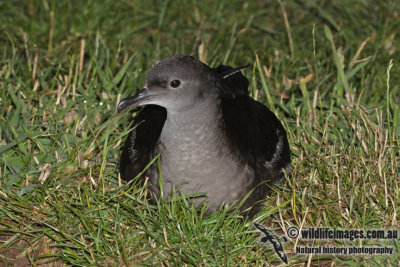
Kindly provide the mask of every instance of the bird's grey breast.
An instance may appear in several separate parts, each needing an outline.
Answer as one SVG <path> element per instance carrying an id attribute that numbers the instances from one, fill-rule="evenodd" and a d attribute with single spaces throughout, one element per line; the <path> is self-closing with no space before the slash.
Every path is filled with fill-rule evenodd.
<path id="1" fill-rule="evenodd" d="M 175 186 L 187 194 L 198 193 L 206 193 L 208 197 L 213 202 L 208 201 L 208 205 L 217 208 L 223 201 L 231 204 L 241 199 L 254 185 L 254 174 L 252 169 L 240 160 L 240 156 L 233 152 L 227 144 L 227 140 L 221 125 L 222 116 L 217 106 L 207 105 L 200 110 L 194 111 L 194 114 L 168 114 L 166 121 L 159 140 L 162 182 L 164 195 L 168 195 L 171 191 L 173 186 Z M 152 181 L 153 187 L 158 185 L 158 181 Z M 159 177 L 151 177 L 154 180 Z"/>

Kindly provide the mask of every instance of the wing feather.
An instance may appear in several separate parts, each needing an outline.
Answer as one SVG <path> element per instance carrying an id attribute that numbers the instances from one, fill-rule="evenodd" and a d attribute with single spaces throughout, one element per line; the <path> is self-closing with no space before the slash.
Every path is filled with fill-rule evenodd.
<path id="1" fill-rule="evenodd" d="M 133 127 L 135 128 L 130 132 L 126 140 L 125 145 L 120 160 L 120 169 L 121 177 L 125 180 L 130 180 L 137 176 L 141 172 L 157 153 L 156 146 L 166 119 L 167 114 L 165 109 L 159 106 L 153 105 L 147 105 L 142 109 L 134 119 Z"/>

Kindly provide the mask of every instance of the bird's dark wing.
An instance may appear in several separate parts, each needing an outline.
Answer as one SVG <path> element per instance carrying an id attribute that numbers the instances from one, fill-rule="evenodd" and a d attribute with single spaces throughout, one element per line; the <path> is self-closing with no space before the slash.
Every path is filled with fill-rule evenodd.
<path id="1" fill-rule="evenodd" d="M 120 169 L 121 177 L 125 180 L 130 180 L 137 176 L 143 170 L 156 154 L 154 150 L 159 138 L 166 119 L 167 114 L 165 109 L 159 106 L 153 105 L 146 105 L 134 119 L 133 127 L 135 127 L 128 135 L 120 160 Z"/>
<path id="2" fill-rule="evenodd" d="M 261 207 L 260 200 L 264 199 L 269 189 L 264 183 L 273 184 L 282 183 L 285 178 L 282 170 L 290 172 L 290 150 L 285 131 L 279 120 L 276 117 L 267 107 L 251 98 L 248 91 L 249 80 L 240 72 L 235 70 L 243 68 L 241 67 L 235 69 L 226 65 L 221 65 L 216 68 L 212 69 L 218 80 L 220 85 L 221 108 L 223 114 L 224 126 L 232 151 L 237 154 L 240 161 L 247 164 L 254 170 L 256 179 L 255 184 L 256 186 L 251 194 L 241 207 L 242 210 L 252 207 L 248 215 L 251 216 L 257 212 Z"/>
<path id="3" fill-rule="evenodd" d="M 265 182 L 272 184 L 283 181 L 284 177 L 282 169 L 290 167 L 290 150 L 285 130 L 280 122 L 274 114 L 264 105 L 256 101 L 246 94 L 238 94 L 222 94 L 221 99 L 221 105 L 223 116 L 225 131 L 231 145 L 232 150 L 236 151 L 237 155 L 241 155 L 242 159 L 254 169 L 258 183 Z"/>
<path id="4" fill-rule="evenodd" d="M 218 67 L 214 68 L 212 68 L 212 70 L 221 81 L 223 89 L 226 89 L 227 92 L 249 94 L 248 89 L 249 82 L 248 80 L 240 71 L 233 74 L 224 79 L 223 76 L 235 69 L 229 66 L 223 65 L 219 65 Z"/>
<path id="5" fill-rule="evenodd" d="M 234 68 L 224 65 L 220 65 L 212 70 L 219 76 L 221 85 L 221 101 L 223 116 L 227 132 L 233 144 L 239 144 L 239 152 L 246 158 L 251 159 L 252 165 L 256 163 L 257 160 L 261 162 L 275 162 L 276 167 L 283 167 L 290 158 L 286 158 L 282 154 L 282 164 L 279 164 L 279 158 L 284 151 L 289 152 L 284 128 L 274 114 L 262 104 L 249 97 L 248 87 L 249 83 L 248 79 L 239 71 L 234 71 L 244 67 Z M 275 154 L 281 141 L 283 149 L 282 153 Z M 228 74 L 233 71 L 233 75 Z M 229 76 L 224 78 L 227 73 Z"/>

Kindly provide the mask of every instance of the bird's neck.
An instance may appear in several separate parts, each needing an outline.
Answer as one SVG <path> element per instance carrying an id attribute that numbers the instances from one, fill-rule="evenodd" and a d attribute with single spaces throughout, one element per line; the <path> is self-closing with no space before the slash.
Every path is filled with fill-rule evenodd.
<path id="1" fill-rule="evenodd" d="M 167 111 L 167 118 L 160 137 L 161 145 L 162 145 L 161 150 L 169 150 L 175 153 L 192 153 L 198 151 L 199 146 L 207 150 L 218 147 L 219 144 L 222 138 L 223 130 L 221 126 L 222 124 L 222 114 L 220 106 L 220 101 L 215 99 L 211 99 L 198 103 L 189 109 L 179 112 Z"/>

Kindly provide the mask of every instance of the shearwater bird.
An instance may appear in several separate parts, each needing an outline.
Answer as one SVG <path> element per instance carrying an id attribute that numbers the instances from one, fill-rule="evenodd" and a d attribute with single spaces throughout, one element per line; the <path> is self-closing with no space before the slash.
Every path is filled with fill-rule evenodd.
<path id="1" fill-rule="evenodd" d="M 121 177 L 126 180 L 131 180 L 141 173 L 153 158 L 160 154 L 159 164 L 152 164 L 144 173 L 143 177 L 149 177 L 149 189 L 154 199 L 160 197 L 160 187 L 164 197 L 168 197 L 174 187 L 186 194 L 204 193 L 203 197 L 192 200 L 196 204 L 205 200 L 209 211 L 217 210 L 222 204 L 236 205 L 247 196 L 240 209 L 246 211 L 258 210 L 261 202 L 274 184 L 281 184 L 290 171 L 290 150 L 285 130 L 279 120 L 267 107 L 249 96 L 247 78 L 241 74 L 242 67 L 237 68 L 221 65 L 216 68 L 211 68 L 193 57 L 185 55 L 176 55 L 165 58 L 151 68 L 146 78 L 144 88 L 134 96 L 122 100 L 118 105 L 118 111 L 139 106 L 145 106 L 134 119 L 133 129 L 128 136 L 120 160 Z M 161 188 L 159 182 L 159 169 L 161 173 Z"/>

